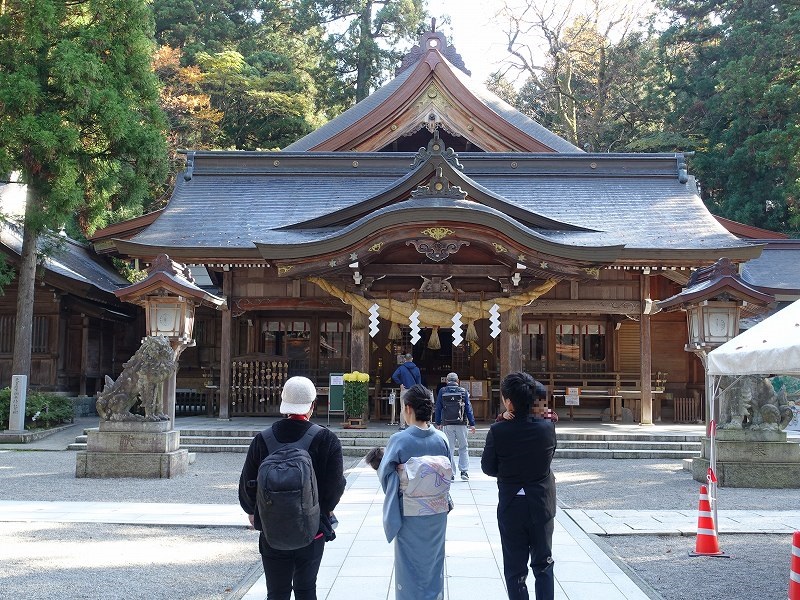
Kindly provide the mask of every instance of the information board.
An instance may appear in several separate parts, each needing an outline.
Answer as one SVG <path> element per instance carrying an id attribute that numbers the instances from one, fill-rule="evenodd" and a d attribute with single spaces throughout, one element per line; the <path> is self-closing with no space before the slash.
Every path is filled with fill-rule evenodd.
<path id="1" fill-rule="evenodd" d="M 329 377 L 328 412 L 344 412 L 344 381 L 342 373 L 331 373 Z"/>
<path id="2" fill-rule="evenodd" d="M 565 406 L 579 406 L 580 398 L 580 387 L 567 387 L 565 391 Z"/>

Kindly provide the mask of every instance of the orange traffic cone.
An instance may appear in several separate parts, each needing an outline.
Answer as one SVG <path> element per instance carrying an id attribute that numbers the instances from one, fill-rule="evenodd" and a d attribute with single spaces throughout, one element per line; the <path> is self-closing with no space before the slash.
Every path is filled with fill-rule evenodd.
<path id="1" fill-rule="evenodd" d="M 795 531 L 793 535 L 792 553 L 790 571 L 790 577 L 788 595 L 788 600 L 800 600 L 800 531 Z"/>
<path id="2" fill-rule="evenodd" d="M 705 556 L 728 557 L 720 549 L 717 536 L 714 525 L 707 488 L 704 484 L 700 489 L 700 497 L 698 511 L 698 522 L 695 551 L 688 554 L 691 556 Z"/>

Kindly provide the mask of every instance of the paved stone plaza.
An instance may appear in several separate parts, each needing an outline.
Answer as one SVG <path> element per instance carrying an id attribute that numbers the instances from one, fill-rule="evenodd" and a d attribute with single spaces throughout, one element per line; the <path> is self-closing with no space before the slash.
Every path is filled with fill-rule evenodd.
<path id="1" fill-rule="evenodd" d="M 235 485 L 243 455 L 201 454 L 184 477 L 158 481 L 74 479 L 74 453 L 15 451 L 0 446 L 0 547 L 0 565 L 13 565 L 15 556 L 33 559 L 44 583 L 69 575 L 62 563 L 72 558 L 75 570 L 88 568 L 111 540 L 156 572 L 161 565 L 164 574 L 151 574 L 155 585 L 171 585 L 155 596 L 146 585 L 134 572 L 120 571 L 95 598 L 267 598 L 254 537 L 235 499 Z M 706 591 L 703 597 L 751 599 L 760 579 L 769 579 L 771 587 L 760 597 L 773 598 L 786 586 L 788 555 L 784 538 L 800 526 L 800 511 L 792 499 L 797 493 L 760 490 L 724 490 L 719 514 L 722 550 L 735 548 L 740 557 L 731 560 L 687 558 L 696 528 L 697 485 L 677 461 L 555 460 L 554 467 L 559 483 L 559 509 L 554 542 L 558 598 L 574 600 L 694 598 L 708 581 L 741 576 L 742 585 L 725 594 Z M 319 599 L 392 599 L 392 546 L 386 543 L 380 522 L 383 496 L 373 470 L 354 460 L 348 463 L 346 492 L 336 512 L 340 522 L 336 540 L 327 546 L 318 582 Z M 496 482 L 480 473 L 479 459 L 472 458 L 470 482 L 455 481 L 452 492 L 456 507 L 449 517 L 446 552 L 446 599 L 504 599 L 501 552 L 495 514 Z M 38 450 L 56 450 L 68 443 L 69 433 L 34 444 Z M 193 572 L 180 556 L 181 549 L 200 551 Z M 52 589 L 43 584 L 40 595 L 26 588 L 24 598 L 52 598 Z M 0 578 L 6 590 L 14 583 L 12 574 L 0 566 Z M 60 543 L 77 555 L 48 557 Z M 91 597 L 67 585 L 67 598 Z M 37 472 L 26 483 L 24 471 Z M 35 546 L 35 542 L 50 539 L 52 544 Z M 157 546 L 144 546 L 151 535 Z M 197 541 L 209 538 L 205 548 Z M 135 532 L 126 538 L 119 533 Z"/>

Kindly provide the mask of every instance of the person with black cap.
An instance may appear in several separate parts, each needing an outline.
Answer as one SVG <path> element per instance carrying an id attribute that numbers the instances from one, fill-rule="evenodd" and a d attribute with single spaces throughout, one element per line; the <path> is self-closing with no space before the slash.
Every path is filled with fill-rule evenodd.
<path id="1" fill-rule="evenodd" d="M 392 375 L 392 379 L 395 383 L 400 385 L 400 397 L 402 397 L 403 393 L 414 385 L 422 383 L 420 370 L 413 361 L 413 357 L 411 353 L 407 353 L 404 357 L 404 362 L 398 366 Z M 400 424 L 399 429 L 403 430 L 407 427 L 401 404 L 399 419 Z"/>
<path id="2" fill-rule="evenodd" d="M 475 433 L 475 421 L 468 391 L 459 385 L 459 379 L 457 373 L 451 372 L 446 377 L 446 385 L 439 390 L 435 406 L 435 416 L 434 421 L 437 427 L 443 430 L 449 441 L 451 467 L 454 475 L 456 471 L 454 452 L 457 444 L 459 455 L 458 464 L 461 480 L 469 481 L 469 453 L 467 439 L 467 425 L 469 425 L 470 433 Z"/>
<path id="3" fill-rule="evenodd" d="M 320 428 L 313 437 L 308 449 L 317 483 L 319 511 L 319 531 L 310 544 L 295 550 L 281 550 L 270 546 L 267 542 L 258 513 L 257 494 L 257 480 L 260 464 L 270 454 L 264 433 L 271 430 L 271 434 L 280 445 L 299 442 L 313 425 L 310 421 L 316 397 L 316 388 L 309 378 L 294 376 L 285 381 L 281 396 L 280 413 L 288 416 L 278 421 L 259 435 L 255 436 L 250 445 L 239 482 L 239 499 L 241 507 L 248 514 L 251 526 L 260 531 L 259 548 L 265 573 L 268 597 L 277 600 L 289 600 L 292 592 L 296 600 L 316 600 L 316 581 L 323 553 L 325 541 L 335 538 L 332 521 L 333 511 L 343 494 L 346 482 L 343 473 L 343 460 L 341 444 L 337 436 L 326 428 Z"/>
<path id="4" fill-rule="evenodd" d="M 519 372 L 507 375 L 500 384 L 501 397 L 505 410 L 512 418 L 500 418 L 489 430 L 481 460 L 483 473 L 497 478 L 498 492 L 497 516 L 503 557 L 503 568 L 509 600 L 528 600 L 529 596 L 526 581 L 529 563 L 535 578 L 535 600 L 552 600 L 554 596 L 554 562 L 552 556 L 552 541 L 556 508 L 556 486 L 551 464 L 557 446 L 554 422 L 543 414 L 529 418 L 530 409 L 535 400 L 546 397 L 546 388 L 527 373 Z"/>

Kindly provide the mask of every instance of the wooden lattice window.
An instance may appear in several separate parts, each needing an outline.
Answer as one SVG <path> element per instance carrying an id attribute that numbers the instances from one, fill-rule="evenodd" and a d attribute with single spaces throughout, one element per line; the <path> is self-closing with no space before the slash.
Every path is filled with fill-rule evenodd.
<path id="1" fill-rule="evenodd" d="M 48 353 L 50 348 L 49 338 L 50 322 L 50 317 L 44 316 L 33 316 L 32 341 L 32 353 Z"/>
<path id="2" fill-rule="evenodd" d="M 15 316 L 0 316 L 0 353 L 9 353 L 13 352 L 15 333 Z"/>

